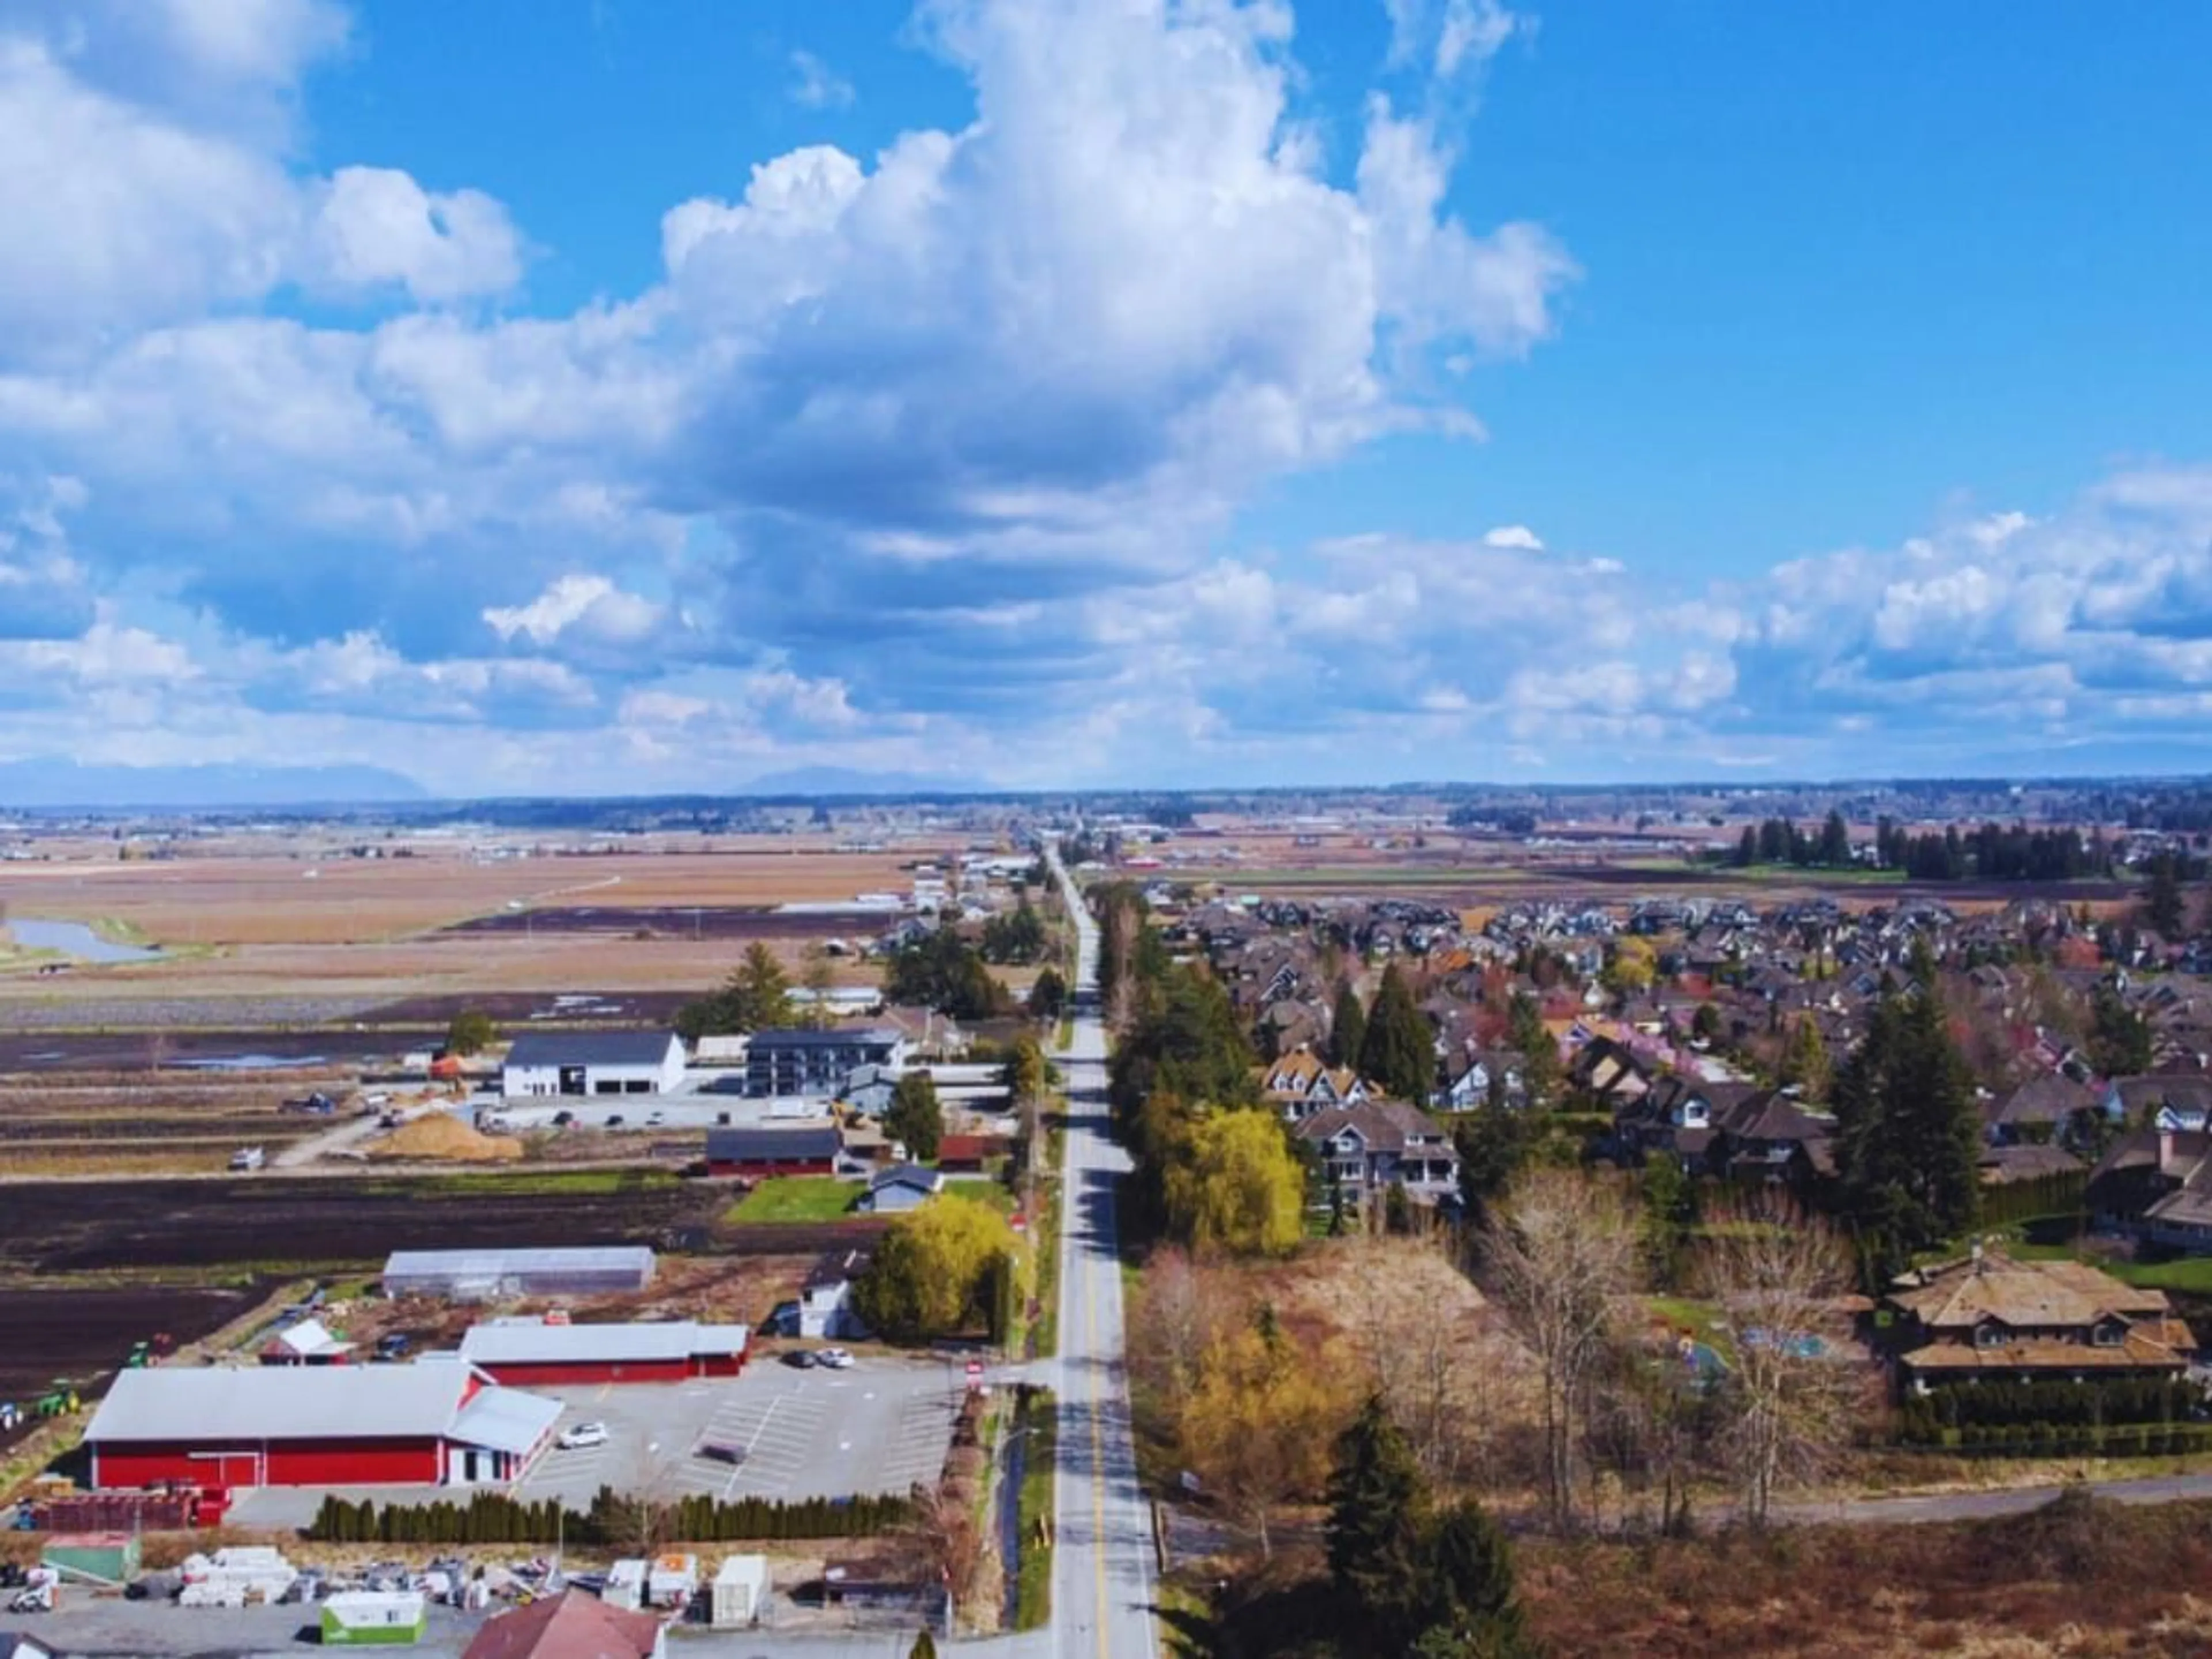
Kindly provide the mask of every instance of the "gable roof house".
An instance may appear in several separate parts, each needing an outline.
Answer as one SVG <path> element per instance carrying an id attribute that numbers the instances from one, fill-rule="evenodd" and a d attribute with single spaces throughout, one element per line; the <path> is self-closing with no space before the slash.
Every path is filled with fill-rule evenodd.
<path id="1" fill-rule="evenodd" d="M 1705 1159 L 1709 1167 L 1734 1175 L 1764 1174 L 1771 1180 L 1804 1173 L 1832 1173 L 1833 1121 L 1807 1111 L 1798 1101 L 1778 1091 L 1758 1090 L 1734 1102 L 1713 1125 L 1716 1138 Z"/>
<path id="2" fill-rule="evenodd" d="M 1316 1152 L 1326 1180 L 1337 1187 L 1347 1203 L 1364 1202 L 1401 1184 L 1410 1198 L 1429 1202 L 1457 1194 L 1459 1162 L 1450 1135 L 1441 1123 L 1407 1102 L 1368 1099 L 1354 1105 L 1324 1109 L 1296 1122 L 1292 1133 Z"/>
<path id="3" fill-rule="evenodd" d="M 2186 1370 L 2196 1340 L 2160 1291 L 2131 1287 L 2090 1266 L 2069 1261 L 2015 1261 L 2000 1252 L 1978 1252 L 1972 1256 L 1920 1269 L 1896 1279 L 1883 1304 L 1894 1316 L 1893 1348 L 1900 1386 L 1916 1391 L 1972 1381 L 2180 1376 Z"/>
<path id="4" fill-rule="evenodd" d="M 1984 1112 L 1985 1139 L 1993 1146 L 2015 1145 L 2032 1139 L 2055 1139 L 2063 1132 L 2076 1112 L 2094 1109 L 2100 1104 L 2096 1092 L 2062 1073 L 2055 1073 L 2031 1079 L 2013 1091 L 1986 1103 Z"/>
<path id="5" fill-rule="evenodd" d="M 2121 1123 L 2172 1130 L 2199 1131 L 2212 1126 L 2212 1075 L 2193 1071 L 2153 1073 L 2112 1080 L 2103 1102 L 2108 1115 Z"/>
<path id="6" fill-rule="evenodd" d="M 1352 1067 L 1330 1067 L 1308 1048 L 1299 1047 L 1260 1069 L 1261 1088 L 1267 1099 L 1292 1122 L 1328 1108 L 1358 1103 L 1369 1098 L 1371 1091 Z"/>
<path id="7" fill-rule="evenodd" d="M 911 1164 L 899 1164 L 880 1172 L 870 1180 L 867 1189 L 858 1203 L 858 1208 L 866 1212 L 882 1214 L 900 1213 L 915 1209 L 945 1189 L 945 1176 L 939 1170 Z"/>
<path id="8" fill-rule="evenodd" d="M 1650 1087 L 1651 1079 L 1646 1066 L 1624 1045 L 1607 1036 L 1595 1036 L 1578 1048 L 1571 1070 L 1572 1083 L 1604 1102 L 1616 1106 L 1641 1097 Z"/>
<path id="9" fill-rule="evenodd" d="M 2191 1254 L 2212 1254 L 2212 1131 L 2180 1131 L 2145 1128 L 2116 1143 L 2090 1173 L 2083 1200 L 2101 1227 Z"/>
<path id="10" fill-rule="evenodd" d="M 1440 1104 L 1451 1110 L 1473 1110 L 1488 1103 L 1495 1089 L 1506 1106 L 1518 1108 L 1528 1103 L 1524 1060 L 1511 1050 L 1475 1050 L 1457 1065 L 1447 1065 L 1447 1083 Z"/>

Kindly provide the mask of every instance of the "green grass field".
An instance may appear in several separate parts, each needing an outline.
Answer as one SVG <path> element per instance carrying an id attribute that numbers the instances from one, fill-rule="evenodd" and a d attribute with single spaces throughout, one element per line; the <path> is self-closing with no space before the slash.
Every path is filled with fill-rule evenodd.
<path id="1" fill-rule="evenodd" d="M 984 1203 L 1001 1214 L 1011 1215 L 1015 1206 L 1014 1194 L 1002 1182 L 987 1176 L 948 1177 L 945 1189 L 947 1194 Z"/>
<path id="2" fill-rule="evenodd" d="M 850 1213 L 854 1201 L 866 1189 L 860 1183 L 828 1176 L 774 1177 L 763 1182 L 729 1210 L 723 1219 L 738 1224 L 781 1224 L 837 1220 Z"/>
<path id="3" fill-rule="evenodd" d="M 1018 1426 L 1029 1434 L 1018 1500 L 1019 1547 L 1014 1628 L 1020 1631 L 1041 1630 L 1049 1623 L 1053 1549 L 1048 1525 L 1053 1511 L 1057 1424 L 1054 1396 L 1050 1390 L 1040 1389 L 1030 1395 Z"/>

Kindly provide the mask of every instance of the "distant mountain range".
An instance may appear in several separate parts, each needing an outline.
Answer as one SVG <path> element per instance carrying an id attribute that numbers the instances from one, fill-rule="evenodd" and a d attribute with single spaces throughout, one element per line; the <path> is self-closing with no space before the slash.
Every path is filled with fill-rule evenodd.
<path id="1" fill-rule="evenodd" d="M 733 791 L 739 797 L 788 796 L 948 795 L 988 792 L 985 785 L 945 777 L 893 772 L 874 772 L 831 766 L 814 766 L 763 775 Z"/>
<path id="2" fill-rule="evenodd" d="M 410 777 L 386 769 L 356 765 L 285 767 L 224 764 L 168 767 L 83 765 L 67 759 L 52 758 L 0 763 L 0 809 L 223 808 L 417 802 L 428 799 L 427 792 Z"/>

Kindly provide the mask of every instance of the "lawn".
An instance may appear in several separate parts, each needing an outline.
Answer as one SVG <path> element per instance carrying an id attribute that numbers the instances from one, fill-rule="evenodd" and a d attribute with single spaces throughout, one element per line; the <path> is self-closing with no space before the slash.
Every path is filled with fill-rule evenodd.
<path id="1" fill-rule="evenodd" d="M 847 1216 L 865 1188 L 860 1183 L 830 1176 L 778 1176 L 764 1180 L 729 1210 L 723 1219 L 731 1224 L 786 1224 L 836 1220 Z"/>
<path id="2" fill-rule="evenodd" d="M 949 1194 L 981 1202 L 1004 1215 L 1012 1215 L 1015 1203 L 1014 1194 L 1001 1181 L 988 1176 L 947 1177 L 945 1191 Z"/>
<path id="3" fill-rule="evenodd" d="M 2212 1257 L 2188 1257 L 2158 1263 L 2122 1262 L 2100 1263 L 2112 1276 L 2137 1287 L 2212 1296 Z"/>
<path id="4" fill-rule="evenodd" d="M 1025 1390 L 1017 1431 L 1029 1433 L 1018 1501 L 1018 1557 L 1014 1629 L 1020 1631 L 1039 1630 L 1049 1625 L 1053 1547 L 1050 1532 L 1057 1449 L 1056 1403 L 1050 1389 Z"/>

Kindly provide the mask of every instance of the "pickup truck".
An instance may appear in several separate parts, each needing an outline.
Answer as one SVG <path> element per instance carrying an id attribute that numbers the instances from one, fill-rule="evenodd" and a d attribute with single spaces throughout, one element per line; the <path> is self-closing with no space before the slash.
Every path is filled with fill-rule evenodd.
<path id="1" fill-rule="evenodd" d="M 264 1149 L 258 1146 L 240 1149 L 232 1154 L 228 1161 L 228 1169 L 234 1172 L 248 1172 L 261 1170 L 264 1161 Z"/>

